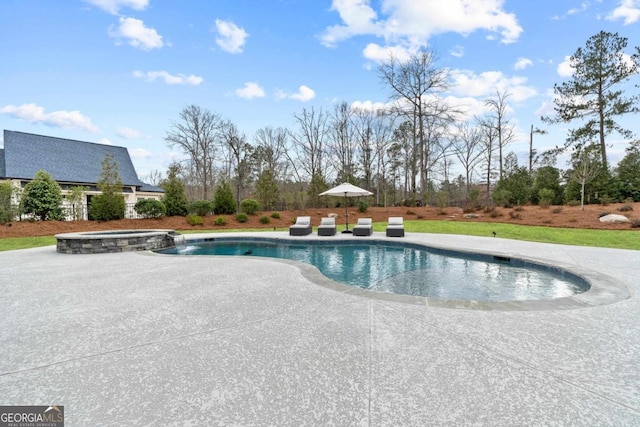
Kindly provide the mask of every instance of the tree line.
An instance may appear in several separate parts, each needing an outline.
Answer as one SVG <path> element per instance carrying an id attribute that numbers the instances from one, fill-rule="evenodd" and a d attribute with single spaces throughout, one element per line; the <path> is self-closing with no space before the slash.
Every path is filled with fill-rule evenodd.
<path id="1" fill-rule="evenodd" d="M 540 153 L 534 148 L 534 135 L 547 132 L 531 125 L 528 166 L 519 167 L 515 154 L 507 150 L 516 137 L 515 127 L 509 115 L 510 91 L 499 90 L 485 100 L 486 114 L 472 117 L 448 102 L 444 95 L 451 83 L 448 69 L 437 66 L 437 58 L 432 50 L 423 49 L 404 60 L 391 56 L 376 69 L 381 82 L 389 91 L 389 102 L 380 108 L 359 108 L 340 101 L 329 111 L 311 107 L 294 114 L 294 125 L 291 129 L 268 127 L 261 128 L 250 138 L 220 114 L 195 105 L 186 106 L 165 136 L 166 143 L 187 155 L 185 160 L 171 166 L 184 185 L 189 199 L 211 200 L 216 186 L 224 182 L 232 187 L 238 210 L 240 201 L 248 197 L 257 198 L 265 209 L 291 209 L 320 206 L 328 202 L 317 195 L 333 184 L 351 182 L 373 192 L 372 203 L 382 206 L 397 204 L 434 204 L 446 194 L 447 203 L 460 205 L 474 201 L 492 204 L 496 188 L 501 202 L 517 203 L 538 202 L 539 194 L 508 196 L 515 174 L 528 177 L 523 182 L 534 183 L 541 169 L 546 180 L 551 169 L 556 182 L 527 185 L 529 192 L 543 185 L 553 187 L 555 203 L 578 199 L 592 203 L 602 198 L 638 200 L 639 190 L 636 177 L 638 144 L 631 131 L 623 128 L 618 121 L 621 116 L 637 112 L 638 95 L 625 93 L 620 87 L 639 71 L 640 50 L 627 54 L 627 39 L 616 34 L 602 31 L 587 40 L 569 59 L 574 72 L 570 80 L 554 85 L 555 101 L 554 115 L 541 118 L 545 124 L 577 124 L 568 133 L 566 141 L 552 150 Z M 607 155 L 607 142 L 614 133 L 629 142 L 627 155 L 615 170 L 610 167 Z M 556 168 L 557 155 L 571 152 L 571 161 L 566 170 Z M 463 171 L 454 177 L 452 170 Z"/>

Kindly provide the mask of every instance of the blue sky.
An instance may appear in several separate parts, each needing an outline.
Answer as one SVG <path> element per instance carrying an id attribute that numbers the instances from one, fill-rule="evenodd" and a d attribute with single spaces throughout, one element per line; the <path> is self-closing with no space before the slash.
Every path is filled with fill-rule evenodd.
<path id="1" fill-rule="evenodd" d="M 0 128 L 128 147 L 140 176 L 152 170 L 166 171 L 167 165 L 181 154 L 172 151 L 162 139 L 185 106 L 193 103 L 234 121 L 250 140 L 257 129 L 265 126 L 294 128 L 294 114 L 311 107 L 330 111 L 336 101 L 367 105 L 388 102 L 388 91 L 375 74 L 376 65 L 392 50 L 400 56 L 427 44 L 438 53 L 438 65 L 450 69 L 455 85 L 444 95 L 473 114 L 483 113 L 483 101 L 498 90 L 511 92 L 509 113 L 520 138 L 506 149 L 517 153 L 525 165 L 529 126 L 545 127 L 550 134 L 536 137 L 536 147 L 540 150 L 563 143 L 567 127 L 542 125 L 538 117 L 552 112 L 553 85 L 568 78 L 567 57 L 600 30 L 616 32 L 629 39 L 631 46 L 640 44 L 640 0 L 565 0 L 557 1 L 446 0 L 148 0 L 3 0 L 0 11 Z M 609 154 L 614 164 L 624 153 L 625 143 L 613 141 Z M 636 120 L 628 120 L 628 128 L 640 134 Z"/>

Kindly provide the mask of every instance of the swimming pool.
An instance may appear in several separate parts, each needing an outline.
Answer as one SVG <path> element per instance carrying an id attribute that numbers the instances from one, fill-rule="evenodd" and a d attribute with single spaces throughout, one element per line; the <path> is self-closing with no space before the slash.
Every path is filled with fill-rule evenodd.
<path id="1" fill-rule="evenodd" d="M 439 250 L 420 245 L 399 242 L 365 241 L 307 241 L 258 238 L 241 238 L 225 237 L 209 239 L 159 251 L 164 254 L 189 255 L 255 256 L 294 260 L 310 264 L 318 268 L 323 275 L 337 282 L 373 291 L 427 297 L 446 300 L 491 301 L 495 302 L 514 301 L 543 300 L 567 297 L 585 292 L 589 289 L 589 284 L 579 277 L 559 269 L 555 269 L 516 259 L 486 255 L 464 254 L 452 251 Z"/>

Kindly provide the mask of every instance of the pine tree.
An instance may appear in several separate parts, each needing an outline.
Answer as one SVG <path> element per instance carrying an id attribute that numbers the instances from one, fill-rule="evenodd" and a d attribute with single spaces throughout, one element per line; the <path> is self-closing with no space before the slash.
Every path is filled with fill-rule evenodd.
<path id="1" fill-rule="evenodd" d="M 267 169 L 260 174 L 256 183 L 256 194 L 259 201 L 264 208 L 264 210 L 273 210 L 279 199 L 279 189 L 271 171 Z"/>
<path id="2" fill-rule="evenodd" d="M 122 191 L 123 185 L 118 170 L 118 164 L 110 153 L 107 153 L 102 163 L 102 171 L 99 179 L 97 185 L 102 193 L 93 197 L 89 211 L 90 218 L 99 221 L 105 221 L 124 218 L 125 214 L 125 203 Z"/>
<path id="3" fill-rule="evenodd" d="M 188 212 L 188 203 L 183 182 L 179 179 L 178 175 L 180 170 L 180 165 L 174 163 L 169 166 L 166 180 L 160 185 L 165 191 L 163 201 L 166 208 L 166 216 L 186 216 Z"/>
<path id="4" fill-rule="evenodd" d="M 627 39 L 616 34 L 602 31 L 587 40 L 585 48 L 579 48 L 569 60 L 574 71 L 570 80 L 559 85 L 554 85 L 555 99 L 555 117 L 542 117 L 547 123 L 568 123 L 577 120 L 586 120 L 582 126 L 571 130 L 564 148 L 574 147 L 578 149 L 596 143 L 600 153 L 603 167 L 607 170 L 606 136 L 615 131 L 625 138 L 630 138 L 633 134 L 619 125 L 615 120 L 618 116 L 638 112 L 637 102 L 640 98 L 638 95 L 625 96 L 620 86 L 640 71 L 640 49 L 636 47 L 636 54 L 628 55 L 623 52 L 627 46 Z"/>

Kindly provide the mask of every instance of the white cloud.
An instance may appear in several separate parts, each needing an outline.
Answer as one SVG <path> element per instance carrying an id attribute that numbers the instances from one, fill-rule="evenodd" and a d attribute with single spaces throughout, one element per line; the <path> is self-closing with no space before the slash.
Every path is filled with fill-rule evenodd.
<path id="1" fill-rule="evenodd" d="M 621 0 L 620 5 L 609 14 L 606 18 L 608 20 L 612 20 L 612 21 L 621 19 L 624 21 L 624 25 L 628 25 L 637 22 L 640 18 L 640 0 Z"/>
<path id="2" fill-rule="evenodd" d="M 119 13 L 120 8 L 124 7 L 128 7 L 137 10 L 143 10 L 149 5 L 149 0 L 85 0 L 85 1 L 110 13 L 116 15 Z"/>
<path id="3" fill-rule="evenodd" d="M 464 47 L 459 45 L 457 45 L 453 47 L 450 52 L 451 55 L 457 58 L 460 58 L 464 56 Z"/>
<path id="4" fill-rule="evenodd" d="M 215 33 L 217 31 L 216 44 L 225 51 L 231 53 L 242 53 L 244 46 L 249 35 L 245 30 L 239 27 L 234 23 L 229 21 L 225 21 L 217 19 L 215 22 Z"/>
<path id="5" fill-rule="evenodd" d="M 582 2 L 579 8 L 574 8 L 570 9 L 567 11 L 567 15 L 573 15 L 586 11 L 589 7 L 589 2 Z"/>
<path id="6" fill-rule="evenodd" d="M 99 140 L 98 143 L 106 145 L 113 145 L 112 141 L 107 138 L 103 138 Z"/>
<path id="7" fill-rule="evenodd" d="M 0 113 L 6 114 L 16 118 L 28 121 L 32 123 L 41 123 L 50 126 L 62 128 L 76 128 L 91 132 L 96 132 L 100 129 L 91 122 L 90 118 L 86 117 L 79 111 L 67 111 L 63 110 L 46 113 L 43 107 L 32 103 L 18 106 L 8 105 L 0 109 Z"/>
<path id="8" fill-rule="evenodd" d="M 400 61 L 406 61 L 415 51 L 415 49 L 407 48 L 399 45 L 393 46 L 381 46 L 375 43 L 369 43 L 363 51 L 363 56 L 372 61 L 378 63 L 388 61 L 391 56 Z"/>
<path id="9" fill-rule="evenodd" d="M 122 138 L 127 139 L 148 139 L 150 138 L 139 131 L 138 130 L 126 127 L 118 127 L 116 131 L 116 135 Z"/>
<path id="10" fill-rule="evenodd" d="M 314 98 L 315 96 L 315 91 L 308 87 L 308 86 L 304 85 L 300 86 L 297 93 L 290 95 L 290 98 L 304 102 L 308 101 Z"/>
<path id="11" fill-rule="evenodd" d="M 376 102 L 375 102 L 369 100 L 365 101 L 356 101 L 351 104 L 351 110 L 361 110 L 375 112 L 381 110 L 387 109 L 392 105 L 388 103 Z"/>
<path id="12" fill-rule="evenodd" d="M 537 91 L 532 87 L 526 85 L 527 79 L 524 77 L 508 77 L 499 71 L 489 71 L 478 74 L 465 70 L 452 70 L 451 75 L 453 82 L 451 92 L 455 95 L 466 97 L 485 97 L 494 96 L 497 91 L 508 91 L 511 95 L 509 99 L 516 102 L 520 102 L 537 95 Z"/>
<path id="13" fill-rule="evenodd" d="M 235 90 L 235 93 L 238 97 L 246 99 L 251 99 L 265 96 L 265 92 L 257 83 L 253 82 L 247 82 L 243 87 Z"/>
<path id="14" fill-rule="evenodd" d="M 136 148 L 134 149 L 130 149 L 128 150 L 132 158 L 141 159 L 150 158 L 153 154 L 149 151 L 145 149 L 140 148 Z"/>
<path id="15" fill-rule="evenodd" d="M 568 77 L 572 76 L 574 72 L 574 68 L 572 65 L 570 56 L 565 56 L 564 61 L 557 65 L 557 72 L 559 76 L 564 77 Z"/>
<path id="16" fill-rule="evenodd" d="M 341 41 L 357 35 L 372 35 L 394 42 L 402 39 L 413 45 L 424 45 L 432 35 L 451 32 L 467 35 L 478 30 L 486 30 L 492 38 L 498 33 L 503 43 L 512 43 L 518 39 L 523 30 L 514 14 L 504 11 L 502 7 L 504 0 L 451 0 L 445 3 L 440 0 L 381 0 L 380 13 L 385 16 L 379 18 L 378 13 L 372 8 L 370 0 L 333 0 L 331 9 L 339 13 L 343 24 L 327 27 L 321 37 L 322 43 L 327 46 L 334 46 Z"/>
<path id="17" fill-rule="evenodd" d="M 133 73 L 133 77 L 139 78 L 143 78 L 149 82 L 153 82 L 157 79 L 162 79 L 165 83 L 170 85 L 181 84 L 192 85 L 196 86 L 202 83 L 204 79 L 201 77 L 193 75 L 194 74 L 188 75 L 181 74 L 173 75 L 166 71 L 152 71 L 144 72 L 137 70 Z"/>
<path id="18" fill-rule="evenodd" d="M 514 65 L 514 69 L 517 70 L 522 70 L 533 64 L 532 60 L 528 59 L 529 58 L 520 57 L 516 62 Z"/>
<path id="19" fill-rule="evenodd" d="M 133 47 L 144 50 L 149 50 L 163 47 L 164 43 L 161 36 L 152 28 L 145 27 L 144 22 L 135 18 L 123 17 L 119 17 L 119 25 L 117 29 L 111 28 L 109 30 L 109 36 L 116 38 L 123 38 L 128 39 L 128 43 Z"/>

